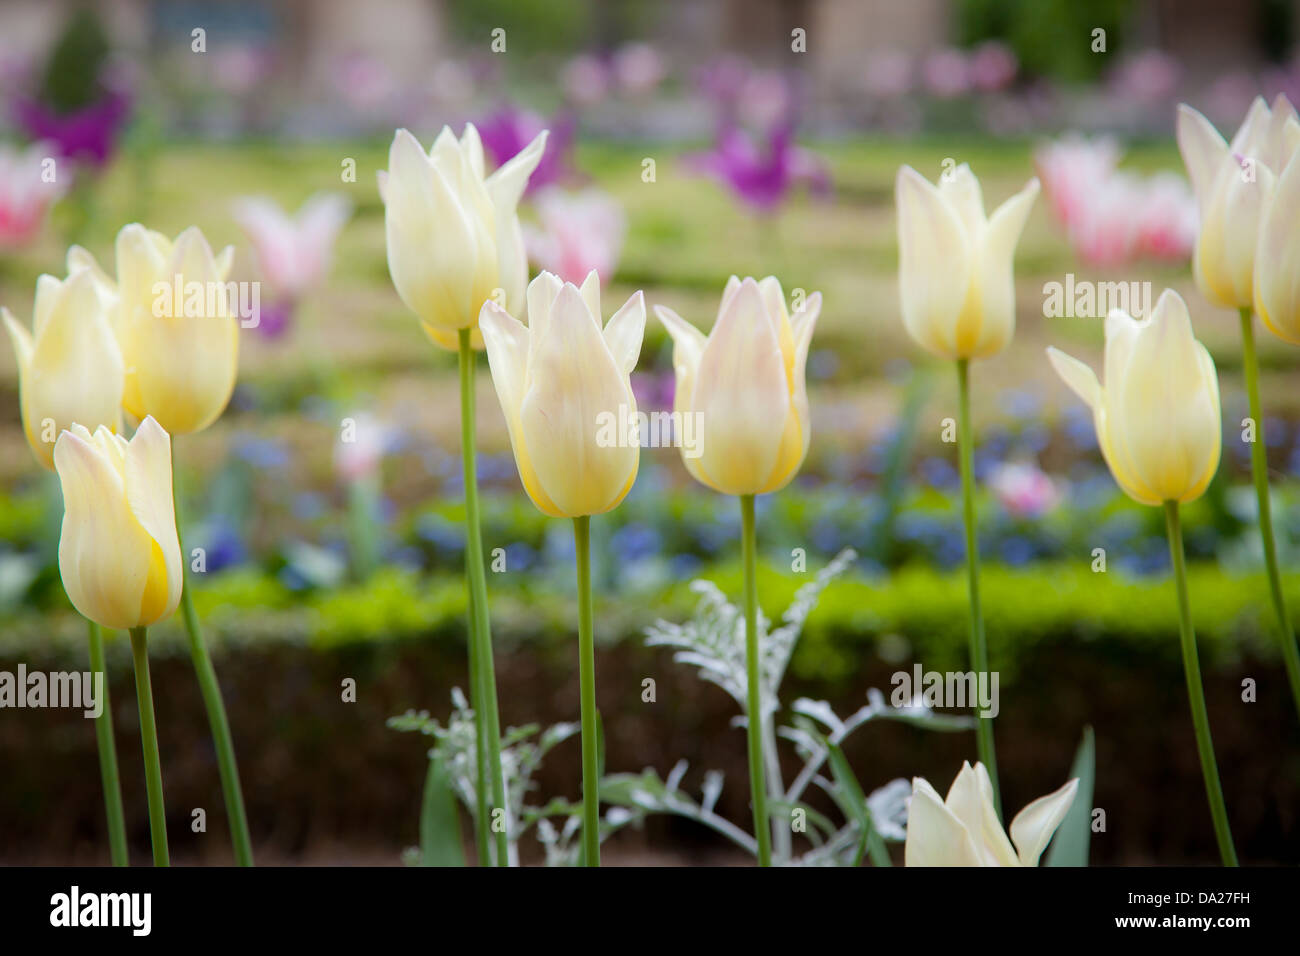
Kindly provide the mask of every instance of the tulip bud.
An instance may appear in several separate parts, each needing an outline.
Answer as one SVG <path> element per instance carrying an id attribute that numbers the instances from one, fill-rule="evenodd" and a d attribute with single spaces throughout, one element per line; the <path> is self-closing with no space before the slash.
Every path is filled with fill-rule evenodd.
<path id="1" fill-rule="evenodd" d="M 171 434 L 201 432 L 223 412 L 233 391 L 237 375 L 239 325 L 225 284 L 234 257 L 231 246 L 215 257 L 200 229 L 191 226 L 174 240 L 137 224 L 125 225 L 116 238 L 117 280 L 121 306 L 120 335 L 128 374 L 123 406 L 138 419 L 151 415 Z"/>
<path id="2" fill-rule="evenodd" d="M 1189 502 L 1202 495 L 1217 470 L 1222 447 L 1219 385 L 1214 363 L 1207 349 L 1194 337 L 1186 305 L 1176 291 L 1165 290 L 1148 319 L 1139 322 L 1121 310 L 1111 311 L 1105 325 L 1104 387 L 1087 365 L 1053 348 L 1048 349 L 1049 360 L 1063 380 L 1093 411 L 1099 446 L 1114 477 L 1124 491 L 1140 503 L 1155 506 L 1168 501 Z"/>
<path id="3" fill-rule="evenodd" d="M 684 423 L 690 415 L 698 421 L 702 440 L 696 449 L 681 448 L 686 469 L 701 483 L 725 494 L 743 495 L 773 492 L 787 485 L 800 468 L 810 443 L 811 427 L 805 379 L 807 354 L 821 305 L 821 293 L 813 293 L 791 320 L 779 281 L 771 275 L 760 281 L 731 277 L 725 287 L 717 320 L 708 337 L 667 307 L 656 306 L 656 313 L 674 340 L 673 358 L 676 376 L 675 412 Z"/>
<path id="4" fill-rule="evenodd" d="M 476 327 L 482 306 L 501 289 L 507 312 L 522 311 L 527 262 L 517 208 L 530 176 L 544 155 L 546 130 L 490 176 L 485 177 L 483 149 L 476 127 L 468 123 L 460 140 L 445 126 L 427 155 L 409 131 L 398 129 L 390 149 L 388 170 L 380 175 L 380 190 L 384 203 L 389 272 L 402 301 L 416 314 L 430 338 L 443 348 L 458 349 L 458 330 Z"/>
<path id="5" fill-rule="evenodd" d="M 1073 803 L 1079 780 L 1073 779 L 1055 792 L 1031 802 L 1011 821 L 1009 841 L 994 806 L 991 780 L 983 764 L 964 764 L 945 799 L 941 800 L 934 788 L 924 778 L 913 778 L 913 795 L 909 802 L 905 852 L 905 866 L 1037 866 L 1041 855 Z"/>
<path id="6" fill-rule="evenodd" d="M 640 354 L 645 320 L 644 296 L 637 291 L 601 329 L 599 278 L 593 270 L 579 288 L 544 271 L 527 287 L 528 323 L 527 328 L 491 300 L 484 303 L 479 323 L 522 483 L 536 506 L 551 517 L 573 517 L 605 513 L 619 504 L 630 490 L 638 470 L 640 448 L 627 424 L 636 420 L 636 402 L 629 378 Z"/>
<path id="7" fill-rule="evenodd" d="M 33 332 L 29 332 L 7 309 L 0 309 L 14 346 L 19 371 L 21 416 L 28 442 L 42 464 L 53 469 L 55 442 L 61 432 L 76 423 L 95 429 L 102 425 L 115 432 L 121 428 L 121 407 L 125 383 L 125 367 L 111 323 L 112 303 L 102 293 L 92 272 L 82 268 L 63 281 L 47 274 L 38 278 L 34 309 Z"/>
<path id="8" fill-rule="evenodd" d="M 173 503 L 170 437 L 152 417 L 145 418 L 129 442 L 102 425 L 92 434 L 79 424 L 59 435 L 53 457 L 62 486 L 65 509 L 59 551 L 59 565 L 64 586 L 73 605 L 85 617 L 113 630 L 148 626 L 171 614 L 180 602 L 183 571 Z"/>
<path id="9" fill-rule="evenodd" d="M 940 357 L 950 359 L 984 358 L 997 353 L 1010 342 L 1015 328 L 1014 252 L 1028 215 L 1040 188 L 1036 178 L 986 218 L 980 183 L 965 163 L 934 186 L 909 166 L 900 167 L 896 182 L 902 316 L 907 331 L 919 345 Z"/>
<path id="10" fill-rule="evenodd" d="M 1255 259 L 1254 286 L 1254 310 L 1269 329 L 1283 339 L 1294 344 L 1300 344 L 1300 207 L 1300 123 L 1292 116 L 1285 127 L 1287 138 L 1295 143 L 1291 157 L 1279 176 L 1262 218 Z"/>
<path id="11" fill-rule="evenodd" d="M 1252 305 L 1254 264 L 1260 226 L 1278 177 L 1300 144 L 1292 128 L 1297 114 L 1285 96 L 1279 95 L 1272 109 L 1258 96 L 1231 144 L 1227 143 L 1203 115 L 1186 104 L 1180 105 L 1177 124 L 1177 141 L 1197 199 L 1200 223 L 1192 268 L 1199 291 L 1212 303 L 1229 308 L 1247 308 Z"/>

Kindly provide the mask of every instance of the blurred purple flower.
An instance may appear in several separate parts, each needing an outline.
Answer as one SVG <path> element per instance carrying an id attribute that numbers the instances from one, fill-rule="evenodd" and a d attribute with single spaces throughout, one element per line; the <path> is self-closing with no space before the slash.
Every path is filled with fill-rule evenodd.
<path id="1" fill-rule="evenodd" d="M 642 96 L 655 91 L 666 75 L 667 69 L 662 56 L 656 48 L 648 43 L 640 42 L 628 44 L 618 50 L 612 58 L 612 71 L 620 89 L 623 93 L 634 96 Z"/>
<path id="2" fill-rule="evenodd" d="M 96 102 L 64 115 L 36 99 L 21 99 L 15 105 L 16 120 L 33 140 L 48 140 L 56 145 L 62 157 L 82 162 L 94 167 L 104 167 L 113 152 L 118 136 L 125 124 L 130 106 L 128 97 L 123 92 L 109 90 Z"/>
<path id="3" fill-rule="evenodd" d="M 735 196 L 760 213 L 771 212 L 785 200 L 794 187 L 805 184 L 817 195 L 827 195 L 831 189 L 829 172 L 823 160 L 792 142 L 788 129 L 776 129 L 761 146 L 750 134 L 737 127 L 723 129 L 712 151 L 687 156 L 685 162 L 696 171 L 712 177 L 730 189 Z"/>
<path id="4" fill-rule="evenodd" d="M 525 194 L 531 194 L 543 187 L 576 178 L 576 172 L 572 164 L 572 150 L 577 121 L 571 111 L 558 114 L 548 122 L 540 114 L 510 106 L 505 106 L 476 124 L 483 145 L 495 165 L 499 166 L 519 153 L 544 129 L 550 130 L 543 157 L 528 182 Z"/>
<path id="5" fill-rule="evenodd" d="M 562 69 L 560 78 L 561 86 L 568 100 L 578 106 L 588 106 L 600 102 L 608 95 L 610 83 L 609 69 L 601 58 L 591 54 L 581 54 L 570 60 Z"/>
<path id="6" fill-rule="evenodd" d="M 1122 62 L 1110 77 L 1110 85 L 1113 92 L 1124 100 L 1134 100 L 1145 103 L 1158 103 L 1171 97 L 1174 93 L 1181 75 L 1181 68 L 1174 58 L 1160 50 L 1148 49 L 1132 55 Z"/>

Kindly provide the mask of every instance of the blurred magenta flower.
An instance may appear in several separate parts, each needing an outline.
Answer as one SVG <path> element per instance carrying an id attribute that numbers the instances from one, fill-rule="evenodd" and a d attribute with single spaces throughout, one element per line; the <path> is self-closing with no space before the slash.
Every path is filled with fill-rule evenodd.
<path id="1" fill-rule="evenodd" d="M 1051 478 L 1032 462 L 1008 462 L 997 465 L 990 478 L 990 483 L 999 501 L 1008 514 L 1018 518 L 1036 518 L 1053 509 L 1061 499 L 1061 495 Z"/>
<path id="2" fill-rule="evenodd" d="M 769 213 L 782 203 L 796 186 L 807 186 L 814 194 L 827 195 L 831 187 L 828 167 L 819 156 L 793 143 L 788 129 L 776 129 L 761 142 L 740 127 L 731 127 L 721 131 L 713 150 L 684 157 L 687 165 L 699 172 L 710 176 L 730 189 L 734 195 L 757 212 Z"/>
<path id="3" fill-rule="evenodd" d="M 521 152 L 544 130 L 550 130 L 544 154 L 528 182 L 525 194 L 530 196 L 542 187 L 576 179 L 577 175 L 572 163 L 572 150 L 576 129 L 576 119 L 571 112 L 560 113 L 548 121 L 535 112 L 507 105 L 476 124 L 482 144 L 495 165 L 499 166 Z"/>
<path id="4" fill-rule="evenodd" d="M 626 218 L 620 204 L 611 196 L 593 188 L 570 194 L 552 185 L 538 192 L 534 200 L 540 227 L 524 226 L 525 244 L 530 259 L 540 268 L 558 275 L 562 281 L 578 284 L 592 271 L 596 271 L 602 282 L 608 283 L 614 274 L 626 232 Z"/>
<path id="5" fill-rule="evenodd" d="M 643 96 L 654 91 L 667 75 L 667 68 L 663 58 L 656 48 L 648 43 L 638 42 L 628 44 L 616 51 L 612 59 L 612 72 L 621 91 L 631 96 Z"/>
<path id="6" fill-rule="evenodd" d="M 47 140 L 57 145 L 58 155 L 94 167 L 103 167 L 112 155 L 119 135 L 129 115 L 130 103 L 126 93 L 109 89 L 97 100 L 72 112 L 62 113 L 36 99 L 20 99 L 15 106 L 16 120 L 32 140 Z"/>
<path id="7" fill-rule="evenodd" d="M 50 206 L 66 192 L 67 180 L 56 175 L 54 182 L 47 182 L 43 176 L 45 159 L 54 157 L 58 149 L 54 143 L 37 142 L 22 149 L 0 144 L 0 249 L 15 249 L 26 245 L 36 237 L 44 223 Z"/>

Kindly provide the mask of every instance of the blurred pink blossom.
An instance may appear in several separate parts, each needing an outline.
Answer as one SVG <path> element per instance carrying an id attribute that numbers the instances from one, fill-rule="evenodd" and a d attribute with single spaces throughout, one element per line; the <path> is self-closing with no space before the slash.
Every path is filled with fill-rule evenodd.
<path id="1" fill-rule="evenodd" d="M 1126 100 L 1131 99 L 1146 103 L 1154 103 L 1169 99 L 1175 93 L 1182 71 L 1176 59 L 1158 49 L 1146 49 L 1126 58 L 1111 75 L 1110 84 L 1113 91 Z"/>
<path id="2" fill-rule="evenodd" d="M 981 92 L 996 92 L 1006 89 L 1015 79 L 1019 64 L 1014 52 L 1005 44 L 995 40 L 990 40 L 979 45 L 972 51 L 969 63 L 969 75 L 972 85 Z"/>
<path id="3" fill-rule="evenodd" d="M 634 96 L 642 96 L 654 91 L 666 76 L 667 69 L 662 56 L 656 48 L 649 44 L 641 42 L 628 44 L 620 49 L 614 54 L 612 62 L 612 71 L 622 92 Z"/>
<path id="4" fill-rule="evenodd" d="M 1146 177 L 1117 169 L 1120 153 L 1117 142 L 1108 138 L 1088 140 L 1071 133 L 1064 138 L 1041 146 L 1033 158 L 1050 210 L 1066 230 L 1070 242 L 1082 260 L 1092 265 L 1120 265 L 1141 257 L 1179 262 L 1189 256 L 1196 240 L 1197 214 L 1195 199 L 1186 181 L 1170 171 Z"/>
<path id="5" fill-rule="evenodd" d="M 270 50 L 263 45 L 240 41 L 219 44 L 212 54 L 208 64 L 211 68 L 211 81 L 214 86 L 233 96 L 240 97 L 245 96 L 266 82 L 274 67 L 274 61 Z"/>
<path id="6" fill-rule="evenodd" d="M 582 54 L 570 60 L 561 71 L 560 84 L 567 98 L 572 103 L 584 106 L 592 105 L 604 99 L 609 92 L 610 82 L 609 68 L 597 57 L 589 54 Z"/>
<path id="7" fill-rule="evenodd" d="M 1011 515 L 1018 518 L 1036 518 L 1052 510 L 1060 502 L 1061 495 L 1051 478 L 1031 462 L 1009 462 L 998 465 L 990 479 L 991 485 L 1003 508 Z"/>
<path id="8" fill-rule="evenodd" d="M 913 64 L 908 55 L 902 51 L 886 50 L 872 56 L 867 64 L 864 80 L 864 89 L 870 96 L 886 99 L 896 99 L 910 93 L 913 76 Z"/>
<path id="9" fill-rule="evenodd" d="M 321 282 L 329 269 L 333 246 L 339 232 L 351 214 L 351 202 L 339 193 L 317 193 L 307 200 L 295 215 L 288 214 L 274 200 L 264 197 L 246 197 L 236 201 L 233 215 L 252 243 L 262 275 L 278 293 L 296 299 Z"/>
<path id="10" fill-rule="evenodd" d="M 529 256 L 538 266 L 559 276 L 561 280 L 580 284 L 590 271 L 596 271 L 603 283 L 609 282 L 615 271 L 626 232 L 626 218 L 620 205 L 612 196 L 592 188 L 575 193 L 567 193 L 555 187 L 547 187 L 537 193 L 534 203 L 541 227 L 524 226 L 525 241 Z"/>
<path id="11" fill-rule="evenodd" d="M 397 79 L 387 64 L 378 58 L 363 54 L 355 54 L 346 57 L 334 73 L 336 90 L 345 103 L 355 111 L 364 113 L 386 105 L 396 97 L 399 86 Z"/>
<path id="12" fill-rule="evenodd" d="M 66 190 L 68 173 L 59 176 L 58 165 L 54 166 L 55 182 L 45 182 L 46 160 L 58 157 L 60 148 L 55 143 L 37 142 L 21 150 L 0 143 L 0 249 L 13 249 L 26 245 L 36 237 L 45 221 L 49 208 Z"/>
<path id="13" fill-rule="evenodd" d="M 943 99 L 953 98 L 970 92 L 972 81 L 970 67 L 967 57 L 962 51 L 954 48 L 945 48 L 932 53 L 925 58 L 922 68 L 922 76 L 925 89 L 930 94 Z"/>
<path id="14" fill-rule="evenodd" d="M 353 427 L 347 434 L 353 440 L 345 442 L 342 438 L 335 444 L 334 465 L 336 472 L 345 482 L 352 483 L 368 478 L 377 474 L 384 455 L 388 452 L 395 437 L 395 430 L 366 411 L 353 415 Z"/>

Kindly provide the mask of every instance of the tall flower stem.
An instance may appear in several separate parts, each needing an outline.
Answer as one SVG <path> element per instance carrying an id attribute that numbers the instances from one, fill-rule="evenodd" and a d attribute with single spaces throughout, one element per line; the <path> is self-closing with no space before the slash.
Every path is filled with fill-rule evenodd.
<path id="1" fill-rule="evenodd" d="M 89 655 L 92 674 L 101 675 L 103 683 L 99 703 L 102 711 L 95 719 L 95 728 L 104 797 L 112 864 L 116 866 L 129 866 L 129 857 L 125 830 L 124 813 L 114 735 L 108 677 L 105 665 L 102 628 L 96 623 L 88 620 Z"/>
<path id="2" fill-rule="evenodd" d="M 1230 831 L 1211 735 L 1200 670 L 1195 636 L 1192 624 L 1186 579 L 1184 551 L 1178 501 L 1165 501 L 1164 506 L 1170 552 L 1176 585 L 1180 617 L 1180 637 L 1187 688 L 1200 760 L 1220 855 L 1225 866 L 1237 866 L 1237 858 Z"/>
<path id="3" fill-rule="evenodd" d="M 757 629 L 756 540 L 754 495 L 740 495 L 742 518 L 742 560 L 744 571 L 744 594 L 747 690 L 747 737 L 751 798 L 759 867 L 771 866 L 771 832 L 766 803 L 766 783 L 764 766 L 763 733 L 764 714 L 762 708 L 760 652 Z"/>
<path id="4" fill-rule="evenodd" d="M 183 582 L 181 609 L 188 637 L 192 661 L 204 703 L 218 763 L 219 773 L 237 866 L 254 866 L 253 854 L 232 737 L 217 676 L 202 634 L 201 624 L 193 602 L 192 580 L 185 550 L 182 543 Z M 182 518 L 181 493 L 173 443 L 173 494 L 179 540 L 182 536 Z"/>
<path id="5" fill-rule="evenodd" d="M 594 638 L 590 553 L 590 516 L 574 517 L 575 550 L 578 594 L 579 631 L 580 715 L 581 724 L 583 819 L 582 842 L 584 865 L 599 866 L 599 743 L 595 694 Z"/>
<path id="6" fill-rule="evenodd" d="M 1300 714 L 1300 655 L 1283 594 L 1272 523 L 1266 448 L 1259 387 L 1259 370 L 1254 338 L 1252 313 L 1248 307 L 1240 310 L 1242 328 L 1243 366 L 1247 389 L 1250 415 L 1255 427 L 1254 440 L 1251 444 L 1252 475 L 1258 504 L 1258 515 L 1272 602 L 1277 620 L 1281 649 L 1297 713 Z"/>
<path id="7" fill-rule="evenodd" d="M 980 594 L 979 561 L 974 494 L 973 459 L 974 442 L 970 408 L 969 359 L 957 359 L 959 393 L 959 452 L 969 596 L 969 647 L 971 663 L 977 677 L 989 671 L 988 654 Z M 979 758 L 987 770 L 992 783 L 994 804 L 1000 819 L 1003 814 L 995 750 L 992 719 L 977 714 L 977 746 Z"/>
<path id="8" fill-rule="evenodd" d="M 476 727 L 485 741 L 483 752 L 488 765 L 486 774 L 480 763 L 478 792 L 482 795 L 486 789 L 484 782 L 490 775 L 492 790 L 492 809 L 501 811 L 501 825 L 492 827 L 495 836 L 497 865 L 506 866 L 509 860 L 509 815 L 500 750 L 500 728 L 480 521 L 476 466 L 475 425 L 475 358 L 471 342 L 471 330 L 462 328 L 459 332 L 459 368 L 464 486 L 466 513 L 466 570 L 469 593 L 470 623 L 472 631 L 471 672 L 477 686 Z M 483 799 L 479 797 L 480 834 L 487 819 Z"/>
<path id="9" fill-rule="evenodd" d="M 149 667 L 146 628 L 140 627 L 130 630 L 146 781 L 152 847 L 155 866 L 169 866 L 169 858 L 160 761 Z"/>

